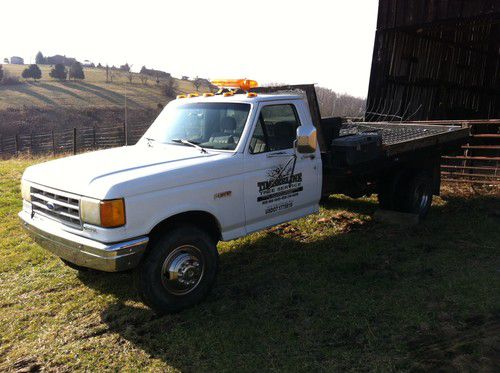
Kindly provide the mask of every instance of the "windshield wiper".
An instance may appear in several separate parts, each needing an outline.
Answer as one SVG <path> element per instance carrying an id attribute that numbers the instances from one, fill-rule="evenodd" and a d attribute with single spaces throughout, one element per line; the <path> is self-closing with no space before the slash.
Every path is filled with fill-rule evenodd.
<path id="1" fill-rule="evenodd" d="M 151 147 L 152 147 L 152 142 L 154 142 L 158 141 L 153 138 L 146 137 L 147 143 L 148 146 Z"/>
<path id="2" fill-rule="evenodd" d="M 179 143 L 197 148 L 198 149 L 202 152 L 200 153 L 207 153 L 206 149 L 195 143 L 189 141 L 185 139 L 173 139 L 171 141 L 176 142 L 174 143 Z"/>

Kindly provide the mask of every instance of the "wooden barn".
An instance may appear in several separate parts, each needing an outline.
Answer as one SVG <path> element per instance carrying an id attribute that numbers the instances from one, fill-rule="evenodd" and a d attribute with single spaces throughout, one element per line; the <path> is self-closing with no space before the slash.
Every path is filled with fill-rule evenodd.
<path id="1" fill-rule="evenodd" d="M 367 118 L 373 120 L 381 119 L 401 118 L 415 120 L 455 119 L 477 119 L 500 118 L 500 0 L 380 0 L 367 106 Z"/>

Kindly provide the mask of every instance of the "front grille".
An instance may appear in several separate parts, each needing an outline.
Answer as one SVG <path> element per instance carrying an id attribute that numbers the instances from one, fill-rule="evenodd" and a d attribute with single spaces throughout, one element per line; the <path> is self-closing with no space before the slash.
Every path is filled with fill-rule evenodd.
<path id="1" fill-rule="evenodd" d="M 31 200 L 33 211 L 60 222 L 73 227 L 81 228 L 80 211 L 80 200 L 78 196 L 43 187 L 35 186 L 31 186 Z"/>

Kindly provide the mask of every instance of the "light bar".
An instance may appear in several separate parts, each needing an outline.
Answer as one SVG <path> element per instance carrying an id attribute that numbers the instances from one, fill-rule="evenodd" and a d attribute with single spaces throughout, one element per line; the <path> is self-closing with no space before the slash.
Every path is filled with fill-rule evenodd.
<path id="1" fill-rule="evenodd" d="M 243 79 L 218 79 L 216 80 L 212 80 L 211 83 L 221 88 L 239 88 L 245 91 L 258 87 L 258 85 L 257 81 L 253 80 Z"/>

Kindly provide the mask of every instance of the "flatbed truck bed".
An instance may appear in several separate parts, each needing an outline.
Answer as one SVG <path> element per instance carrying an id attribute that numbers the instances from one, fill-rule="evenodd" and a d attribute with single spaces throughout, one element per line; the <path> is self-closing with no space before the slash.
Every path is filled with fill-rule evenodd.
<path id="1" fill-rule="evenodd" d="M 427 147 L 451 143 L 457 140 L 461 141 L 469 136 L 469 129 L 454 125 L 449 126 L 407 123 L 379 122 L 351 122 L 343 125 L 340 130 L 340 136 L 363 133 L 377 133 L 381 135 L 382 139 L 382 145 L 388 157 L 409 151 L 413 151 Z"/>

